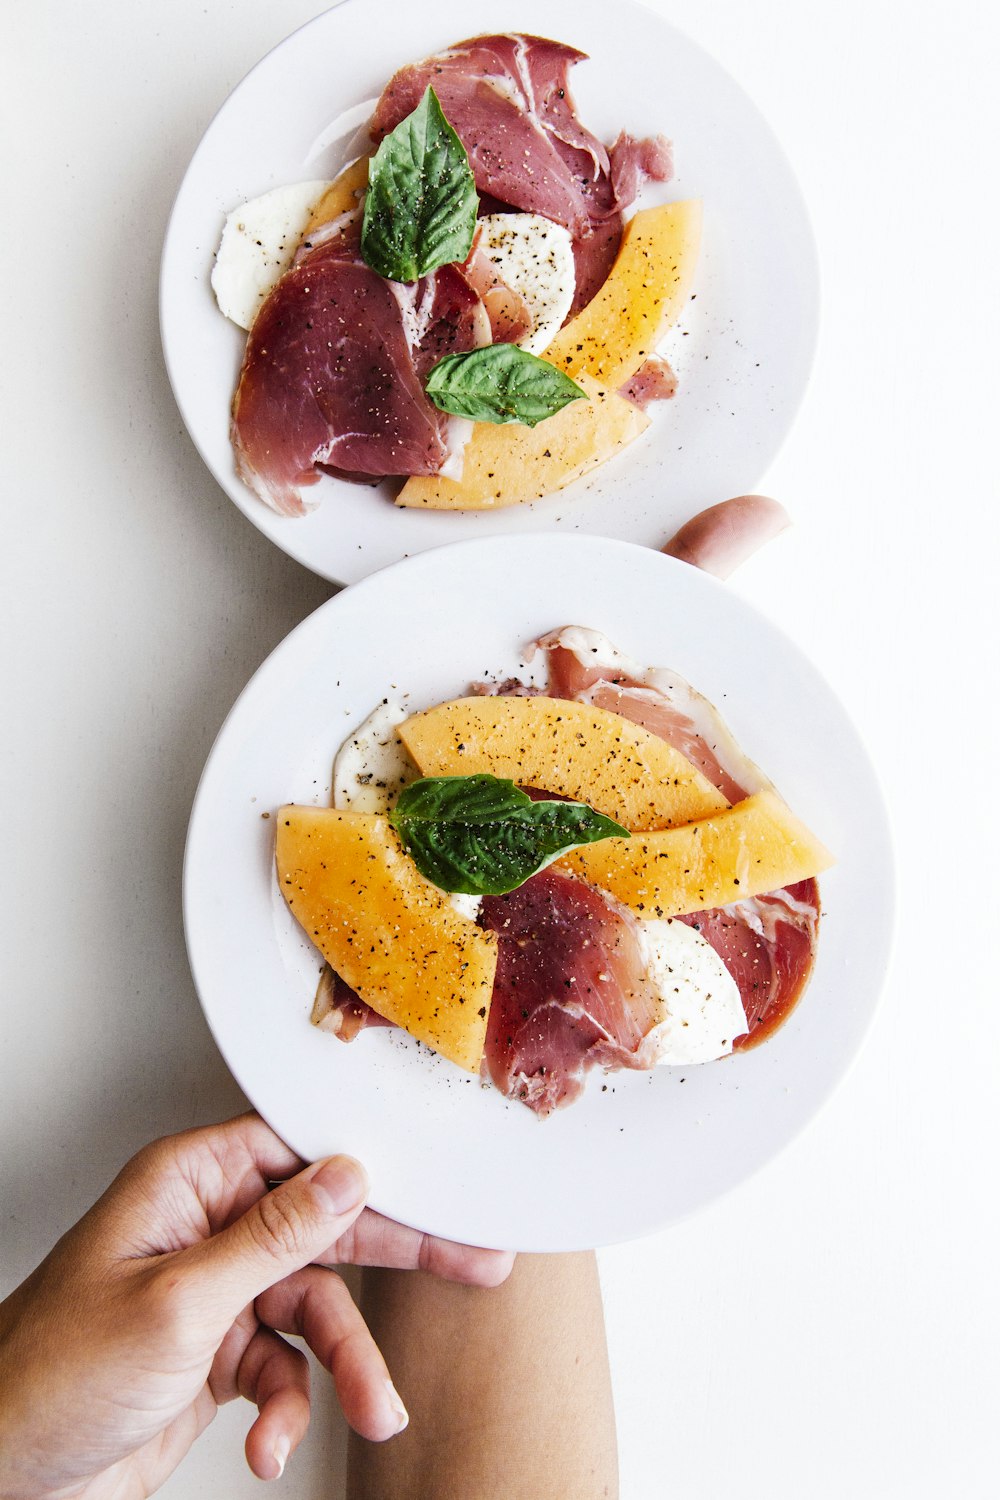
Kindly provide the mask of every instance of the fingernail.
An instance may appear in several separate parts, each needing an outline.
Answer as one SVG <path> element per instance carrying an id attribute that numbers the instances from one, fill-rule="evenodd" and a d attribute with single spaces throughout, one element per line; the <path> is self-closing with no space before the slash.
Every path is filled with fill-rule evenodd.
<path id="1" fill-rule="evenodd" d="M 402 1432 L 407 1427 L 409 1420 L 409 1415 L 391 1380 L 387 1378 L 385 1384 L 391 1408 L 398 1419 L 396 1433 Z"/>
<path id="2" fill-rule="evenodd" d="M 312 1175 L 312 1183 L 328 1201 L 330 1211 L 337 1214 L 346 1213 L 363 1201 L 367 1194 L 368 1186 L 367 1176 L 360 1164 L 350 1157 L 339 1156 L 322 1163 Z"/>
<path id="3" fill-rule="evenodd" d="M 282 1435 L 275 1442 L 272 1453 L 279 1470 L 275 1477 L 280 1478 L 283 1474 L 286 1462 L 290 1452 L 290 1440 L 286 1435 Z"/>

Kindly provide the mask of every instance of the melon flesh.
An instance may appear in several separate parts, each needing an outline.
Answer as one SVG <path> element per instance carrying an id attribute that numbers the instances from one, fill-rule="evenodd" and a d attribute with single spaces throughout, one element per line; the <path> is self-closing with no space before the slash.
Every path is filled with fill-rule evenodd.
<path id="1" fill-rule="evenodd" d="M 285 806 L 277 816 L 276 861 L 278 884 L 290 909 L 326 960 L 371 1008 L 464 1069 L 478 1073 L 483 1052 L 497 960 L 496 938 L 456 912 L 444 894 L 420 873 L 385 817 L 315 807 Z"/>
<path id="2" fill-rule="evenodd" d="M 619 253 L 606 281 L 591 302 L 557 334 L 542 356 L 575 379 L 586 373 L 613 391 L 620 389 L 656 351 L 659 342 L 678 317 L 690 297 L 701 234 L 701 201 L 687 200 L 638 211 L 626 225 Z"/>
<path id="3" fill-rule="evenodd" d="M 456 699 L 404 720 L 397 732 L 423 776 L 489 774 L 582 802 L 633 830 L 662 829 L 708 815 L 728 805 L 725 798 L 683 755 L 658 736 L 612 712 L 584 704 L 542 697 L 494 697 Z"/>
<path id="4" fill-rule="evenodd" d="M 329 186 L 314 208 L 303 235 L 304 240 L 321 227 L 340 217 L 343 213 L 356 208 L 362 203 L 367 186 L 370 157 L 365 156 L 348 165 Z"/>
<path id="5" fill-rule="evenodd" d="M 575 401 L 533 428 L 518 424 L 476 423 L 464 451 L 462 477 L 456 480 L 433 476 L 411 476 L 395 500 L 399 506 L 441 509 L 475 509 L 498 508 L 535 499 L 554 493 L 609 459 L 648 427 L 650 418 L 630 402 L 583 375 L 578 381 L 589 399 Z"/>
<path id="6" fill-rule="evenodd" d="M 604 890 L 645 918 L 666 918 L 721 906 L 776 890 L 818 874 L 833 863 L 832 855 L 774 792 L 768 789 L 718 813 L 683 826 L 624 839 L 610 839 L 566 854 L 558 863 Z"/>

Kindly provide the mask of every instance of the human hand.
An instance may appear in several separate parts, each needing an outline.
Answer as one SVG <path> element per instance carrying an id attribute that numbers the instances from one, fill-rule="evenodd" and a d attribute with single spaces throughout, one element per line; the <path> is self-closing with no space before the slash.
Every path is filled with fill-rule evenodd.
<path id="1" fill-rule="evenodd" d="M 278 1477 L 309 1424 L 309 1370 L 304 1354 L 279 1336 L 280 1331 L 300 1334 L 332 1376 L 345 1418 L 363 1437 L 383 1441 L 402 1429 L 407 1419 L 381 1355 L 342 1281 L 329 1267 L 348 1263 L 424 1269 L 469 1285 L 497 1285 L 509 1273 L 512 1256 L 450 1244 L 405 1228 L 363 1208 L 368 1183 L 361 1165 L 343 1156 L 302 1169 L 302 1163 L 256 1115 L 248 1116 L 167 1138 L 141 1150 L 84 1218 L 64 1236 L 38 1269 L 0 1306 L 0 1496 L 11 1500 L 144 1500 L 166 1479 L 222 1403 L 242 1395 L 260 1408 L 245 1442 L 248 1466 L 261 1479 Z"/>

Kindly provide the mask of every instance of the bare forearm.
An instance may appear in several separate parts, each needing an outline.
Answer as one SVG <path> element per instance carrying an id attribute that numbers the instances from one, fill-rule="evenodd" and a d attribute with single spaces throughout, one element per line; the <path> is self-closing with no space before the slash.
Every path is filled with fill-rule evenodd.
<path id="1" fill-rule="evenodd" d="M 534 1500 L 614 1500 L 618 1493 L 616 1437 L 599 1282 L 594 1255 L 520 1256 L 507 1283 L 491 1291 L 451 1285 L 416 1272 L 365 1271 L 362 1308 L 411 1416 L 409 1429 L 386 1445 L 351 1439 L 347 1500 L 455 1500 L 503 1500 L 529 1490 Z"/>

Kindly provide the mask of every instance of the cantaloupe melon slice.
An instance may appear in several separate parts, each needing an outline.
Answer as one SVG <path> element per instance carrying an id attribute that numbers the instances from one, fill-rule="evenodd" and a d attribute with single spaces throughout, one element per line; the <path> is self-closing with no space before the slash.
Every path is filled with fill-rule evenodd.
<path id="1" fill-rule="evenodd" d="M 496 936 L 482 931 L 453 908 L 443 893 L 419 872 L 385 817 L 307 806 L 285 806 L 277 816 L 276 863 L 279 886 L 291 910 L 326 960 L 372 1008 L 466 1070 L 479 1072 L 496 967 Z"/>
<path id="2" fill-rule="evenodd" d="M 557 334 L 542 356 L 575 379 L 586 373 L 611 390 L 617 390 L 655 353 L 657 345 L 689 299 L 700 242 L 702 213 L 700 200 L 689 200 L 641 210 L 626 225 L 619 253 L 607 280 L 591 302 Z"/>
<path id="3" fill-rule="evenodd" d="M 683 826 L 624 839 L 611 839 L 571 852 L 558 862 L 589 882 L 604 889 L 647 919 L 670 917 L 724 905 L 781 888 L 816 875 L 833 864 L 833 856 L 774 792 L 765 790 L 711 816 Z"/>
<path id="4" fill-rule="evenodd" d="M 307 239 L 312 232 L 362 203 L 367 185 L 370 157 L 364 156 L 347 166 L 329 186 L 323 196 L 314 207 L 302 238 Z"/>
<path id="5" fill-rule="evenodd" d="M 616 714 L 584 704 L 537 696 L 533 697 L 473 697 L 454 700 L 408 718 L 398 727 L 399 736 L 423 775 L 468 775 L 484 772 L 586 803 L 632 830 L 661 829 L 702 817 L 728 805 L 725 798 L 686 758 L 660 737 Z"/>
<path id="6" fill-rule="evenodd" d="M 651 419 L 628 401 L 583 375 L 578 382 L 589 398 L 575 401 L 533 428 L 518 424 L 500 425 L 477 423 L 465 448 L 461 480 L 453 480 L 436 476 L 411 476 L 395 499 L 399 506 L 441 509 L 476 509 L 497 508 L 536 499 L 555 492 L 605 462 L 647 428 Z"/>

